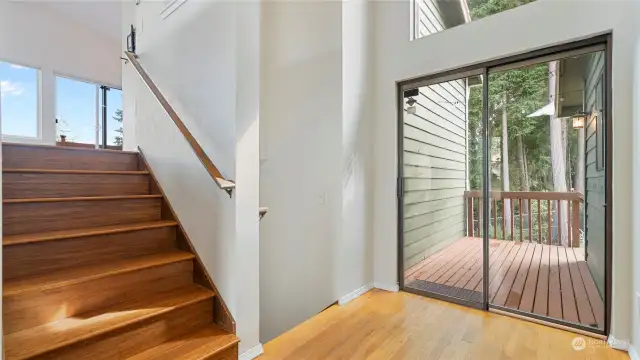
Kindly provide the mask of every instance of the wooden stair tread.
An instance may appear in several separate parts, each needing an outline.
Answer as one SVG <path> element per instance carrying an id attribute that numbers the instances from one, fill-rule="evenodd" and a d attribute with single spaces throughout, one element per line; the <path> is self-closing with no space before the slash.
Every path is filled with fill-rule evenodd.
<path id="1" fill-rule="evenodd" d="M 166 264 L 193 259 L 195 255 L 182 251 L 174 250 L 155 254 L 134 257 L 97 264 L 59 270 L 31 276 L 6 280 L 3 289 L 3 297 L 10 296 L 30 291 L 42 291 L 84 282 L 109 276 Z"/>
<path id="2" fill-rule="evenodd" d="M 35 356 L 79 342 L 168 312 L 173 310 L 211 298 L 215 295 L 212 291 L 203 288 L 197 285 L 188 286 L 138 299 L 127 299 L 118 304 L 70 318 L 9 334 L 4 337 L 5 353 L 6 359 L 23 359 Z"/>
<path id="3" fill-rule="evenodd" d="M 9 199 L 3 199 L 3 204 L 23 203 L 60 202 L 83 201 L 91 201 L 112 200 L 135 199 L 143 199 L 158 198 L 162 198 L 162 194 L 151 194 L 149 195 L 128 195 L 106 196 L 75 197 L 49 198 L 31 198 Z"/>
<path id="4" fill-rule="evenodd" d="M 2 144 L 3 146 L 20 147 L 25 147 L 45 149 L 60 150 L 84 151 L 87 152 L 104 152 L 122 154 L 138 154 L 138 151 L 130 151 L 111 149 L 94 148 L 80 147 L 62 146 L 56 145 L 34 144 L 21 143 L 11 142 L 4 142 L 3 140 Z"/>
<path id="5" fill-rule="evenodd" d="M 86 174 L 109 175 L 147 175 L 150 173 L 147 171 L 136 171 L 102 170 L 82 170 L 60 169 L 30 169 L 10 168 L 6 168 L 1 171 L 4 173 L 36 173 L 59 174 Z"/>
<path id="6" fill-rule="evenodd" d="M 127 359 L 128 360 L 191 360 L 206 359 L 215 354 L 225 350 L 239 342 L 239 338 L 232 334 L 226 332 L 212 324 L 192 332 L 154 347 Z"/>
<path id="7" fill-rule="evenodd" d="M 161 220 L 157 221 L 124 224 L 85 228 L 66 230 L 62 230 L 34 233 L 7 235 L 3 236 L 3 246 L 22 244 L 71 238 L 85 237 L 99 235 L 127 232 L 165 227 L 176 226 L 178 222 L 170 220 Z"/>

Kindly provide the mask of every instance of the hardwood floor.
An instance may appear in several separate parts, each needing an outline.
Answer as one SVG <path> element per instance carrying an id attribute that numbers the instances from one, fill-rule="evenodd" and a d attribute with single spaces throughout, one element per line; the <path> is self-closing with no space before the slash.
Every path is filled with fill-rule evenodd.
<path id="1" fill-rule="evenodd" d="M 258 360 L 290 359 L 295 360 L 355 359 L 432 360 L 467 359 L 487 360 L 512 359 L 524 360 L 529 359 L 569 360 L 574 359 L 629 359 L 627 353 L 612 349 L 599 340 L 533 323 L 402 292 L 392 293 L 380 290 L 373 290 L 344 306 L 333 306 L 265 345 L 265 352 Z M 577 336 L 585 339 L 586 349 L 579 351 L 573 349 L 572 342 Z"/>
<path id="2" fill-rule="evenodd" d="M 602 328 L 604 324 L 604 305 L 591 274 L 584 259 L 584 249 L 532 243 L 497 240 L 490 240 L 489 258 L 490 270 L 489 300 L 492 304 L 555 318 L 596 328 Z M 405 272 L 405 283 L 407 287 L 435 292 L 476 301 L 482 301 L 482 239 L 465 237 L 432 255 Z"/>

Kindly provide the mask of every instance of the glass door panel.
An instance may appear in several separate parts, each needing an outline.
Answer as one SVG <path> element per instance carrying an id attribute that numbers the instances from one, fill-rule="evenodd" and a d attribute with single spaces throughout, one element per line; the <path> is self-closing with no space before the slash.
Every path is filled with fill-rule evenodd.
<path id="1" fill-rule="evenodd" d="M 122 149 L 123 129 L 122 96 L 122 90 L 104 86 L 100 88 L 101 93 L 100 98 L 101 119 L 100 124 L 100 145 L 103 146 L 106 138 L 106 144 L 108 148 L 117 149 Z M 101 111 L 105 105 L 105 112 Z M 104 130 L 107 134 L 102 134 Z M 103 115 L 107 118 L 102 119 Z"/>
<path id="2" fill-rule="evenodd" d="M 82 146 L 95 147 L 97 143 L 97 93 L 98 87 L 94 84 L 62 77 L 56 77 L 56 140 L 60 143 L 65 143 L 72 146 Z"/>
<path id="3" fill-rule="evenodd" d="M 482 123 L 483 101 L 482 77 L 477 75 L 434 83 L 404 92 L 402 128 L 401 205 L 401 218 L 403 257 L 403 289 L 432 296 L 448 298 L 454 301 L 479 305 L 483 304 L 483 265 L 482 216 Z"/>
<path id="4" fill-rule="evenodd" d="M 490 307 L 501 308 L 558 322 L 599 329 L 604 329 L 604 232 L 605 204 L 604 123 L 604 51 L 533 64 L 507 70 L 490 72 L 488 98 L 490 181 L 490 202 L 493 208 L 487 219 L 490 228 L 488 295 Z"/>

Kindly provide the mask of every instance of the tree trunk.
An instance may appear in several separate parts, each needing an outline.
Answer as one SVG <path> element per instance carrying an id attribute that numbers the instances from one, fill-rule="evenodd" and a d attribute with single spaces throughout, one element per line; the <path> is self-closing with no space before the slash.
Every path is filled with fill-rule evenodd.
<path id="1" fill-rule="evenodd" d="M 529 191 L 529 187 L 527 171 L 526 159 L 524 151 L 524 147 L 522 137 L 522 135 L 518 135 L 518 159 L 520 168 L 521 176 L 521 182 L 520 187 L 521 191 Z M 528 226 L 530 219 L 528 213 L 529 202 L 527 199 L 523 199 L 522 203 L 522 207 L 519 212 L 521 216 L 524 216 L 523 221 L 523 226 L 528 229 L 530 227 Z"/>
<path id="2" fill-rule="evenodd" d="M 503 94 L 503 99 L 501 133 L 502 133 L 501 140 L 502 154 L 501 158 L 502 166 L 502 191 L 510 191 L 509 168 L 508 145 L 507 111 L 506 106 L 507 99 L 506 94 Z M 504 199 L 502 204 L 504 211 L 504 221 L 505 225 L 504 234 L 505 240 L 507 236 L 511 234 L 510 227 L 512 214 L 511 213 L 511 204 L 509 199 Z"/>
<path id="3" fill-rule="evenodd" d="M 558 71 L 557 61 L 549 62 L 549 96 L 554 105 L 554 113 L 550 117 L 550 143 L 552 166 L 552 173 L 554 189 L 555 192 L 567 192 L 566 175 L 566 158 L 564 153 L 563 134 L 563 125 L 561 119 L 557 118 L 555 113 L 556 95 L 556 90 L 558 78 Z M 554 222 L 557 230 L 557 243 L 564 246 L 568 245 L 567 233 L 568 235 L 567 218 L 568 214 L 565 203 L 560 201 L 559 208 L 556 203 L 556 210 L 554 218 Z M 563 222 L 558 223 L 558 214 Z"/>

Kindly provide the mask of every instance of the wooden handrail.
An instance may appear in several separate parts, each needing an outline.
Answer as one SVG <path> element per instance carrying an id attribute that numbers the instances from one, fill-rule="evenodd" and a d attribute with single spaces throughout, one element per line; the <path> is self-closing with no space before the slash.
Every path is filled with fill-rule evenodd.
<path id="1" fill-rule="evenodd" d="M 556 216 L 558 225 L 555 233 L 555 244 L 560 246 L 565 239 L 569 247 L 580 247 L 580 206 L 584 199 L 583 194 L 578 192 L 561 192 L 517 191 L 511 192 L 491 191 L 489 197 L 490 207 L 489 220 L 490 224 L 489 237 L 497 239 L 525 242 L 532 242 L 554 244 L 554 231 L 552 231 L 552 219 Z M 483 193 L 479 190 L 471 190 L 464 193 L 466 199 L 467 235 L 471 237 L 482 236 L 482 213 Z M 501 212 L 496 211 L 500 202 Z M 477 216 L 478 227 L 477 232 L 475 225 Z M 512 216 L 505 216 L 508 212 Z M 543 232 L 543 225 L 547 227 Z M 543 222 L 543 216 L 547 219 Z"/>
<path id="2" fill-rule="evenodd" d="M 232 192 L 235 187 L 235 183 L 231 180 L 225 179 L 217 167 L 213 163 L 191 133 L 187 128 L 178 115 L 143 68 L 138 60 L 137 55 L 129 51 L 125 51 L 125 55 L 134 67 L 138 74 L 148 87 L 163 108 L 173 121 L 183 135 L 198 158 L 214 181 L 220 189 L 224 190 L 231 196 Z"/>

